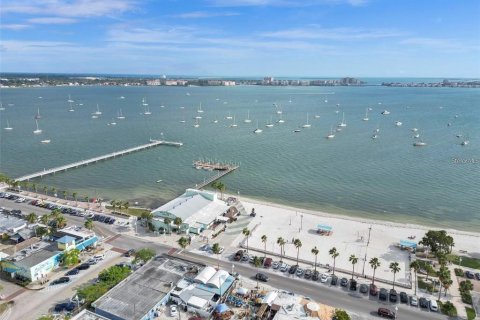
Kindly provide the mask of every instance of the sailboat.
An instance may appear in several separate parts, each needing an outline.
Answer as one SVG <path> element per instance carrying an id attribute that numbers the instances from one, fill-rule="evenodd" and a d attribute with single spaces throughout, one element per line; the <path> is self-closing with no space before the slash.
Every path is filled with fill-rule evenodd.
<path id="1" fill-rule="evenodd" d="M 237 128 L 238 127 L 235 120 L 235 116 L 233 116 L 233 122 L 230 126 L 230 127 L 235 128 Z"/>
<path id="2" fill-rule="evenodd" d="M 122 109 L 120 109 L 117 115 L 117 119 L 121 120 L 125 119 L 125 117 L 122 113 Z"/>
<path id="3" fill-rule="evenodd" d="M 315 115 L 314 117 L 315 119 L 319 119 L 320 117 L 320 115 Z"/>
<path id="4" fill-rule="evenodd" d="M 228 116 L 226 116 L 227 121 L 228 120 L 231 120 L 233 118 L 230 114 L 230 112 Z"/>
<path id="5" fill-rule="evenodd" d="M 99 106 L 97 103 L 97 109 L 93 114 L 93 115 L 97 115 L 97 116 L 102 114 L 102 113 L 99 108 Z"/>
<path id="6" fill-rule="evenodd" d="M 395 124 L 397 126 L 402 126 L 403 123 L 399 121 L 396 121 Z"/>
<path id="7" fill-rule="evenodd" d="M 270 128 L 274 126 L 273 121 L 272 123 L 272 118 L 270 118 L 270 123 L 269 121 L 266 125 L 266 127 Z"/>
<path id="8" fill-rule="evenodd" d="M 257 128 L 252 132 L 256 133 L 260 133 L 264 131 L 258 127 L 258 119 L 257 122 Z"/>
<path id="9" fill-rule="evenodd" d="M 116 121 L 112 118 L 112 121 L 107 125 L 112 125 L 113 126 L 117 125 Z"/>
<path id="10" fill-rule="evenodd" d="M 249 110 L 247 110 L 247 118 L 243 121 L 246 123 L 251 123 L 251 119 L 249 117 Z"/>
<path id="11" fill-rule="evenodd" d="M 73 100 L 69 99 L 68 102 L 69 100 L 69 110 L 67 111 L 72 112 L 73 112 L 75 111 L 73 107 Z"/>
<path id="12" fill-rule="evenodd" d="M 467 146 L 469 144 L 469 140 L 467 138 L 465 141 L 464 139 L 461 143 L 461 146 Z"/>
<path id="13" fill-rule="evenodd" d="M 67 102 L 72 103 L 75 101 L 71 99 L 71 95 L 69 93 Z"/>
<path id="14" fill-rule="evenodd" d="M 389 115 L 390 113 L 390 111 L 386 110 L 385 110 L 380 113 L 383 115 Z"/>
<path id="15" fill-rule="evenodd" d="M 365 121 L 369 121 L 368 115 L 368 111 L 369 111 L 367 107 L 365 115 L 365 117 L 361 120 Z"/>
<path id="16" fill-rule="evenodd" d="M 7 125 L 8 126 L 4 127 L 4 130 L 8 131 L 12 131 L 13 129 L 13 127 L 11 127 L 8 120 L 7 121 L 6 119 Z"/>
<path id="17" fill-rule="evenodd" d="M 342 116 L 342 121 L 339 125 L 338 123 L 338 127 L 346 127 L 347 125 L 345 121 L 345 116 L 343 111 Z"/>
<path id="18" fill-rule="evenodd" d="M 282 110 L 277 106 L 279 105 L 276 105 L 277 111 L 276 109 L 276 113 L 280 115 L 281 113 L 282 115 Z"/>
<path id="19" fill-rule="evenodd" d="M 36 119 L 41 119 L 42 118 L 40 114 L 39 107 L 37 110 L 37 113 L 34 118 L 34 119 L 38 120 Z"/>
<path id="20" fill-rule="evenodd" d="M 1 101 L 0 103 L 0 111 L 4 111 L 5 109 L 5 107 L 3 107 L 3 103 Z"/>
<path id="21" fill-rule="evenodd" d="M 414 142 L 413 145 L 413 146 L 418 147 L 426 146 L 428 144 L 422 141 L 416 141 L 418 142 Z"/>
<path id="22" fill-rule="evenodd" d="M 306 124 L 305 124 L 301 127 L 306 128 L 310 128 L 311 126 L 311 124 L 309 124 L 309 115 L 307 112 L 307 120 Z"/>
<path id="23" fill-rule="evenodd" d="M 198 128 L 200 125 L 198 121 L 198 119 L 196 119 L 195 124 L 193 126 L 194 128 Z"/>
<path id="24" fill-rule="evenodd" d="M 283 115 L 281 113 L 280 115 L 280 119 L 276 122 L 280 123 L 284 123 L 286 121 L 283 119 Z"/>
<path id="25" fill-rule="evenodd" d="M 213 123 L 218 123 L 218 120 L 216 116 L 215 119 L 214 118 Z"/>
<path id="26" fill-rule="evenodd" d="M 120 99 L 125 99 L 125 97 L 124 96 L 120 96 Z"/>
<path id="27" fill-rule="evenodd" d="M 35 119 L 36 125 L 36 130 L 33 131 L 34 134 L 37 135 L 42 133 L 42 131 L 43 130 L 39 129 L 38 121 L 39 120 Z"/>
<path id="28" fill-rule="evenodd" d="M 202 109 L 201 104 L 201 102 L 197 111 L 197 113 L 203 113 L 204 111 Z"/>
<path id="29" fill-rule="evenodd" d="M 333 131 L 333 124 L 331 127 L 330 134 L 325 137 L 328 139 L 332 139 L 336 136 L 335 135 Z"/>
<path id="30" fill-rule="evenodd" d="M 51 141 L 51 139 L 47 139 L 39 141 L 42 143 L 40 144 L 49 144 Z"/>

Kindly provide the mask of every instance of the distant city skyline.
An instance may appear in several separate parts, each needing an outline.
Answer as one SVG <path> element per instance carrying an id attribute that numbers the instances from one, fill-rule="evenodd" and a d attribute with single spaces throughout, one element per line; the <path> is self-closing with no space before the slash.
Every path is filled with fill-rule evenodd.
<path id="1" fill-rule="evenodd" d="M 0 36 L 1 72 L 131 74 L 174 74 L 220 76 L 333 77 L 432 77 L 437 78 L 480 77 L 480 2 L 472 0 L 460 1 L 419 1 L 345 0 L 205 0 L 201 1 L 81 0 L 27 0 L 21 1 L 3 0 L 0 6 Z"/>

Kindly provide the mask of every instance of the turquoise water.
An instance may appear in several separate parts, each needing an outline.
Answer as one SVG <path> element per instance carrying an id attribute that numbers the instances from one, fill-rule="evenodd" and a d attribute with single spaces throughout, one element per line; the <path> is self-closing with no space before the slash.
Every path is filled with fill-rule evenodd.
<path id="1" fill-rule="evenodd" d="M 38 185 L 54 186 L 58 189 L 85 195 L 126 200 L 153 207 L 171 199 L 213 173 L 192 168 L 192 161 L 201 157 L 242 163 L 239 170 L 223 178 L 229 192 L 310 209 L 389 220 L 413 222 L 469 230 L 480 230 L 480 110 L 480 91 L 476 89 L 436 88 L 338 87 L 272 87 L 239 86 L 225 87 L 69 87 L 1 89 L 1 100 L 6 110 L 0 112 L 1 128 L 9 121 L 12 131 L 1 130 L 0 170 L 13 177 L 146 143 L 153 137 L 185 142 L 181 148 L 163 146 L 36 180 Z M 343 111 L 348 125 L 331 140 L 324 138 L 341 120 Z M 417 127 L 428 147 L 413 147 L 412 127 Z M 266 128 L 266 122 L 278 120 L 273 103 L 281 106 L 285 123 Z M 33 136 L 37 106 L 43 116 L 40 121 L 41 135 Z M 200 101 L 204 111 L 199 128 L 192 127 Z M 117 126 L 107 125 L 121 108 L 127 120 L 116 120 Z M 147 98 L 152 116 L 142 115 L 141 99 Z M 296 134 L 292 130 L 307 122 L 307 112 L 312 127 Z M 471 143 L 463 148 L 456 134 L 467 135 Z M 75 112 L 68 112 L 68 94 L 75 100 Z M 98 103 L 103 115 L 98 119 L 90 118 Z M 231 121 L 224 118 L 229 115 L 235 116 L 238 128 L 230 128 Z M 378 126 L 380 130 L 379 139 L 371 140 L 372 132 Z M 368 122 L 362 121 L 367 107 L 372 107 Z M 257 120 L 264 133 L 253 134 Z M 250 124 L 243 123 L 248 109 L 252 120 Z M 386 108 L 392 113 L 386 117 L 379 113 Z M 48 138 L 53 141 L 43 146 L 40 141 Z M 400 127 L 394 126 L 397 120 L 404 124 Z M 455 163 L 455 158 L 468 163 Z"/>

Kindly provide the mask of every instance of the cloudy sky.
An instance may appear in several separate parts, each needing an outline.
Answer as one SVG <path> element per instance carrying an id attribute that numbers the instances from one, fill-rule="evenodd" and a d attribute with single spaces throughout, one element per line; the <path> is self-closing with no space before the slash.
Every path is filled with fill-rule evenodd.
<path id="1" fill-rule="evenodd" d="M 119 74 L 172 74 L 218 76 L 322 76 L 465 77 L 480 77 L 480 0 L 421 0 L 216 0 L 2 0 L 0 4 L 0 51 L 1 57 L 0 72 L 112 73 Z"/>

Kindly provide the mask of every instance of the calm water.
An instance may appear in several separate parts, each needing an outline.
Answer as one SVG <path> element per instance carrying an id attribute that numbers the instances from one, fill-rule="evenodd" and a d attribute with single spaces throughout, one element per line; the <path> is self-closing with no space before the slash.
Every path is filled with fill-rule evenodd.
<path id="1" fill-rule="evenodd" d="M 192 168 L 192 160 L 205 158 L 239 162 L 242 168 L 223 179 L 228 191 L 271 201 L 331 212 L 399 221 L 406 221 L 480 231 L 480 91 L 476 89 L 357 87 L 239 87 L 77 87 L 6 89 L 0 91 L 5 111 L 0 111 L 1 128 L 5 128 L 7 119 L 13 131 L 1 130 L 0 170 L 13 177 L 146 143 L 152 137 L 185 142 L 181 148 L 163 146 L 37 180 L 39 186 L 47 185 L 83 195 L 138 201 L 140 205 L 156 206 L 182 193 L 184 189 L 202 181 L 213 173 Z M 344 111 L 347 125 L 332 141 L 324 138 L 341 120 Z M 413 147 L 413 127 L 417 127 L 428 147 Z M 273 103 L 281 106 L 285 123 L 265 128 L 267 122 L 279 120 Z M 37 106 L 42 116 L 39 122 L 43 134 L 33 136 Z M 200 101 L 204 111 L 199 128 L 193 127 Z M 127 120 L 116 120 L 117 126 L 108 125 L 121 108 Z M 312 126 L 296 134 L 292 130 L 307 122 L 307 112 Z M 144 96 L 153 115 L 144 116 L 141 101 Z M 471 143 L 463 148 L 456 134 L 467 135 Z M 98 120 L 90 118 L 98 103 L 102 114 Z M 68 112 L 68 94 L 75 102 L 75 112 Z M 229 128 L 232 121 L 224 118 L 230 114 L 235 117 L 238 128 Z M 371 140 L 372 132 L 378 126 L 380 130 L 379 139 Z M 253 134 L 257 121 L 263 130 L 262 134 Z M 368 122 L 362 121 L 367 107 L 371 107 Z M 252 120 L 250 124 L 243 123 L 248 109 Z M 379 113 L 386 108 L 392 113 L 386 117 Z M 472 161 L 477 163 L 455 163 L 454 159 Z M 53 142 L 43 146 L 40 141 L 49 138 Z M 397 120 L 404 123 L 401 127 L 394 126 Z"/>

